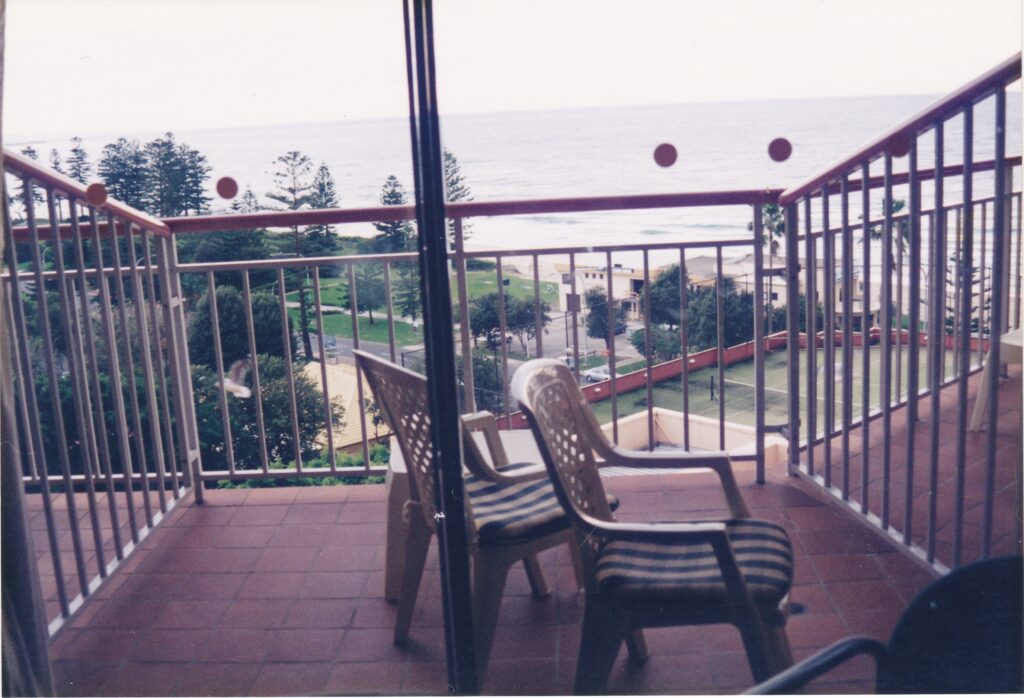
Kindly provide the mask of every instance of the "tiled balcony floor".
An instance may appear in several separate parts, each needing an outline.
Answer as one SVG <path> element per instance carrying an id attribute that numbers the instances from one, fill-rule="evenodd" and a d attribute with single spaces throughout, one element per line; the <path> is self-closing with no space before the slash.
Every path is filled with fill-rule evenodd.
<path id="1" fill-rule="evenodd" d="M 423 585 L 409 645 L 399 649 L 390 642 L 396 608 L 383 600 L 384 485 L 340 487 L 213 491 L 204 506 L 185 502 L 58 636 L 52 649 L 61 695 L 133 695 L 443 693 L 445 672 L 437 564 L 432 563 Z M 744 494 L 755 515 L 785 523 L 796 546 L 796 583 L 791 598 L 807 608 L 789 622 L 789 637 L 798 658 L 853 632 L 886 637 L 905 605 L 931 577 L 804 482 L 774 475 L 766 486 L 744 485 Z M 570 693 L 576 657 L 580 603 L 566 549 L 547 554 L 541 561 L 555 591 L 548 599 L 532 599 L 521 567 L 512 571 L 485 690 L 491 693 Z M 737 632 L 728 626 L 649 631 L 650 661 L 632 668 L 621 655 L 609 687 L 614 692 L 735 692 L 752 684 Z M 713 481 L 706 475 L 646 475 L 610 478 L 608 487 L 622 498 L 621 519 L 634 520 L 716 516 L 724 503 Z M 870 665 L 860 662 L 833 674 L 821 691 L 869 691 Z M 752 471 L 741 465 L 740 482 L 752 483 Z"/>
<path id="2" fill-rule="evenodd" d="M 384 485 L 210 491 L 204 506 L 185 500 L 54 640 L 52 658 L 60 695 L 200 695 L 445 693 L 445 673 L 438 572 L 433 557 L 421 590 L 410 642 L 400 649 L 390 643 L 396 608 L 383 600 L 385 493 Z M 810 483 L 773 473 L 765 486 L 754 486 L 752 465 L 737 464 L 737 473 L 753 515 L 785 523 L 796 548 L 796 580 L 791 599 L 807 609 L 791 618 L 787 631 L 797 659 L 850 634 L 862 632 L 885 640 L 906 604 L 932 577 Z M 491 666 L 483 689 L 490 693 L 570 693 L 577 652 L 580 606 L 567 550 L 551 551 L 541 560 L 554 592 L 548 599 L 532 599 L 522 568 L 514 569 L 507 588 Z M 620 693 L 737 692 L 753 683 L 737 632 L 728 626 L 647 631 L 652 656 L 644 666 L 632 667 L 621 654 L 608 689 Z M 609 477 L 608 488 L 622 499 L 622 520 L 668 520 L 722 516 L 724 502 L 710 476 L 692 474 Z M 995 552 L 1020 552 L 1017 500 L 1011 501 L 1007 481 L 1019 478 L 1020 450 L 1020 368 L 1002 387 L 1001 404 L 1013 406 L 1000 416 Z M 870 692 L 872 668 L 866 659 L 837 670 L 813 687 L 818 692 Z M 42 568 L 48 556 L 36 495 L 28 500 Z M 859 493 L 859 434 L 851 437 L 851 494 Z M 940 533 L 951 519 L 951 494 L 939 498 Z M 984 435 L 970 436 L 971 464 L 980 457 Z M 967 495 L 967 522 L 976 527 L 977 496 Z M 877 462 L 881 428 L 872 426 L 871 461 Z M 73 566 L 66 531 L 58 543 Z M 942 422 L 951 418 L 944 393 Z M 93 540 L 87 526 L 82 536 L 87 548 Z M 979 468 L 967 468 L 969 485 Z M 894 495 L 894 522 L 901 515 Z M 942 431 L 945 454 L 950 430 Z M 894 435 L 902 428 L 896 412 Z M 953 475 L 941 469 L 943 482 Z"/>
<path id="3" fill-rule="evenodd" d="M 1008 366 L 1009 378 L 1000 381 L 993 496 L 992 555 L 1018 554 L 1021 550 L 1022 384 L 1021 365 Z M 912 451 L 908 451 L 907 410 L 901 409 L 893 411 L 891 437 L 890 523 L 897 531 L 904 531 L 905 521 L 908 461 L 913 468 L 913 497 L 911 523 L 911 540 L 925 550 L 928 545 L 929 506 L 931 497 L 931 398 L 920 400 Z M 959 418 L 957 385 L 941 390 L 940 397 L 936 479 L 935 526 L 934 546 L 936 559 L 952 565 L 955 534 L 956 452 Z M 982 529 L 987 469 L 986 465 L 987 418 L 980 433 L 966 432 L 966 464 L 963 474 L 963 503 L 962 561 L 966 563 L 982 558 Z M 871 512 L 881 517 L 883 510 L 882 421 L 876 418 L 868 427 L 868 505 Z M 863 501 L 863 431 L 857 427 L 849 433 L 849 497 L 859 502 Z M 832 485 L 841 488 L 843 455 L 840 436 L 832 439 Z M 979 371 L 970 378 L 968 385 L 967 420 L 971 417 L 982 375 Z M 824 446 L 815 448 L 816 473 L 823 475 Z"/>

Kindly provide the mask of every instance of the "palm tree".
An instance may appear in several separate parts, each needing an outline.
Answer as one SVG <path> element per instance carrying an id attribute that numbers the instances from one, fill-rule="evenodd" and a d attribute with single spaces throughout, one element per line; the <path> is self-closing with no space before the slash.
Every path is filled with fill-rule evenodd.
<path id="1" fill-rule="evenodd" d="M 777 204 L 767 204 L 761 208 L 762 226 L 762 235 L 761 244 L 769 246 L 769 285 L 767 323 L 767 334 L 772 335 L 772 320 L 771 303 L 773 294 L 774 266 L 774 260 L 779 251 L 779 240 L 785 237 L 785 219 L 782 207 Z M 749 230 L 753 230 L 753 221 L 747 225 Z"/>

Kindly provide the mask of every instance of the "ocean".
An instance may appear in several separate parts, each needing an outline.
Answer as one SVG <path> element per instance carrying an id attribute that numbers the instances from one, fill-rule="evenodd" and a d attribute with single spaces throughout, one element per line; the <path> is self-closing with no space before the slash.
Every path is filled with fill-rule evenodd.
<path id="1" fill-rule="evenodd" d="M 790 186 L 800 182 L 932 103 L 935 96 L 895 96 L 750 102 L 730 102 L 442 116 L 442 140 L 456 156 L 475 201 L 697 191 Z M 205 153 L 212 168 L 210 186 L 221 176 L 230 176 L 262 197 L 273 188 L 274 158 L 288 151 L 298 150 L 331 169 L 343 207 L 377 206 L 382 183 L 392 173 L 411 191 L 413 182 L 407 118 L 178 132 L 176 138 Z M 716 240 L 749 235 L 750 207 L 735 207 L 512 216 L 474 219 L 467 249 Z M 975 160 L 990 159 L 995 138 L 992 99 L 976 107 Z M 1012 91 L 1009 95 L 1007 153 L 1021 153 L 1021 93 Z M 961 162 L 962 119 L 953 120 L 946 128 L 946 163 Z M 777 164 L 767 156 L 768 142 L 782 136 L 794 145 L 789 161 Z M 662 169 L 653 160 L 654 147 L 663 142 L 674 144 L 680 156 L 673 166 Z M 85 147 L 94 162 L 105 144 L 122 134 L 84 139 Z M 68 150 L 67 140 L 31 142 L 46 161 L 51 147 Z M 932 166 L 931 137 L 920 139 L 920 167 Z M 341 234 L 373 235 L 372 225 L 341 226 Z M 947 202 L 959 197 L 959 183 L 950 180 L 946 189 Z M 227 202 L 214 198 L 213 211 L 226 210 Z M 906 171 L 905 157 L 895 162 L 894 171 Z M 880 193 L 873 200 L 874 213 L 881 213 Z M 131 134 L 144 142 L 159 133 Z M 985 191 L 986 179 L 979 175 L 976 191 Z M 882 173 L 879 161 L 871 174 Z M 8 144 L 19 149 L 28 143 Z"/>

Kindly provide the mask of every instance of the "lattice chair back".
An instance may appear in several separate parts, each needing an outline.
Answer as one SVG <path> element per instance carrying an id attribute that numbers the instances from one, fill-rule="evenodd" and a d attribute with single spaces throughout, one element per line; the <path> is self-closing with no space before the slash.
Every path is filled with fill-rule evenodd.
<path id="1" fill-rule="evenodd" d="M 355 353 L 357 366 L 363 371 L 385 420 L 395 435 L 410 477 L 410 492 L 411 500 L 419 503 L 427 525 L 435 531 L 435 481 L 432 459 L 427 384 L 425 377 L 357 349 Z"/>
<path id="2" fill-rule="evenodd" d="M 604 542 L 594 536 L 587 518 L 603 521 L 614 521 L 598 470 L 591 424 L 593 418 L 570 370 L 560 362 L 538 358 L 521 366 L 513 377 L 511 392 L 527 417 L 548 470 L 560 503 L 572 519 L 579 537 L 584 564 L 589 565 Z"/>

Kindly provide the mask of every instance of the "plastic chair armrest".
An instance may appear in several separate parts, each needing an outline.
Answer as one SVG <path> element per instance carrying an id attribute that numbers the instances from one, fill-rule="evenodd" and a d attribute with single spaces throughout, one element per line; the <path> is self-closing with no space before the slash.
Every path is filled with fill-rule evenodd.
<path id="1" fill-rule="evenodd" d="M 501 442 L 496 419 L 493 414 L 487 411 L 480 411 L 462 416 L 464 435 L 467 443 L 465 463 L 468 470 L 476 477 L 493 482 L 510 484 L 540 479 L 547 476 L 545 466 L 532 463 L 509 464 L 507 455 Z M 482 458 L 475 457 L 476 445 L 467 442 L 472 440 L 471 431 L 482 431 L 492 463 L 487 462 Z"/>
<path id="2" fill-rule="evenodd" d="M 786 670 L 746 691 L 745 694 L 789 694 L 796 693 L 808 683 L 856 656 L 863 654 L 870 654 L 876 660 L 876 670 L 879 663 L 886 657 L 887 649 L 885 645 L 876 639 L 865 636 L 853 636 L 839 641 L 798 663 Z"/>
<path id="3" fill-rule="evenodd" d="M 610 540 L 639 542 L 686 543 L 701 541 L 712 543 L 722 541 L 728 542 L 725 523 L 719 522 L 667 523 L 628 523 L 605 521 L 600 521 L 587 516 L 586 521 L 599 536 Z"/>
<path id="4" fill-rule="evenodd" d="M 738 488 L 733 471 L 730 457 L 724 452 L 688 453 L 655 453 L 627 450 L 615 446 L 601 467 L 606 467 L 610 465 L 643 468 L 707 468 L 716 473 L 726 496 L 732 515 L 736 518 L 749 518 L 749 511 Z"/>

